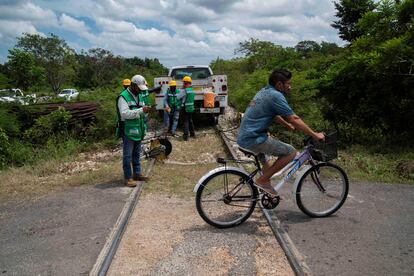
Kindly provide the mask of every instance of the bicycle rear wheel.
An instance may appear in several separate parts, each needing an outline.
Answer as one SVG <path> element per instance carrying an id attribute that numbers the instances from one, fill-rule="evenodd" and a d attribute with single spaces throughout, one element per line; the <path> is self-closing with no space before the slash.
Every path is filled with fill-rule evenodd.
<path id="1" fill-rule="evenodd" d="M 309 169 L 300 179 L 296 192 L 296 198 L 298 206 L 304 213 L 311 217 L 326 217 L 336 212 L 344 203 L 348 194 L 349 185 L 346 173 L 338 166 L 331 163 L 320 163 Z"/>
<path id="2" fill-rule="evenodd" d="M 258 194 L 257 188 L 253 186 L 252 181 L 247 174 L 234 170 L 229 169 L 215 173 L 206 179 L 201 185 L 196 194 L 196 204 L 197 210 L 201 217 L 209 224 L 218 228 L 227 228 L 236 226 L 244 222 L 252 213 L 256 205 Z"/>

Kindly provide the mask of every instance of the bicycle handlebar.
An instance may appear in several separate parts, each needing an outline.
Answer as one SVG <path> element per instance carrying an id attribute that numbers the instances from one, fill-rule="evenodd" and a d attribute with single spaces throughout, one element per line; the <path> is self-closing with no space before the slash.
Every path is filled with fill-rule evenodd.
<path id="1" fill-rule="evenodd" d="M 308 136 L 303 139 L 304 146 L 314 145 L 313 141 L 314 141 L 312 137 L 310 136 Z"/>

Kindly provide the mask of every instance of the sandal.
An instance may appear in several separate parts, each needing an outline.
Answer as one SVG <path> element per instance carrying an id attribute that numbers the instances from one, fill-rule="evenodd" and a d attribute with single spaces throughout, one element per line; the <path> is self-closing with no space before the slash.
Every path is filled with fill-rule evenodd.
<path id="1" fill-rule="evenodd" d="M 275 196 L 279 195 L 278 194 L 276 190 L 275 191 L 272 185 L 268 183 L 269 184 L 260 184 L 254 183 L 255 186 L 262 190 L 271 195 Z"/>

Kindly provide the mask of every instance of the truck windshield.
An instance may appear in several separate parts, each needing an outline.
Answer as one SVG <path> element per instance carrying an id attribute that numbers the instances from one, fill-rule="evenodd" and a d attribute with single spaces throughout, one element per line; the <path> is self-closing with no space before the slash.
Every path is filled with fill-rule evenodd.
<path id="1" fill-rule="evenodd" d="M 209 70 L 207 69 L 209 68 L 179 68 L 181 69 L 176 68 L 178 69 L 173 69 L 171 73 L 171 77 L 176 80 L 180 80 L 185 76 L 190 76 L 193 80 L 196 79 L 205 79 L 211 75 Z"/>
<path id="2" fill-rule="evenodd" d="M 21 92 L 17 91 L 14 91 L 10 89 L 2 89 L 4 90 L 0 90 L 0 97 L 11 97 L 22 96 Z"/>

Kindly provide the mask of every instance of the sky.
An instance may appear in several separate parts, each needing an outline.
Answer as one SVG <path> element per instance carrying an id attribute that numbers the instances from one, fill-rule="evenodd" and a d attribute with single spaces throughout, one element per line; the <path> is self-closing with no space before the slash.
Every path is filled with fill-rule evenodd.
<path id="1" fill-rule="evenodd" d="M 235 57 L 234 52 L 240 43 L 251 38 L 267 41 L 284 46 L 295 46 L 299 41 L 306 40 L 334 42 L 340 45 L 344 44 L 331 24 L 335 19 L 335 8 L 332 0 L 117 0 L 0 0 L 0 64 L 7 61 L 8 50 L 15 46 L 18 37 L 25 33 L 47 36 L 52 33 L 63 39 L 78 52 L 99 47 L 125 57 L 156 58 L 166 67 L 185 64 L 208 64 L 217 58 L 230 59 Z"/>

